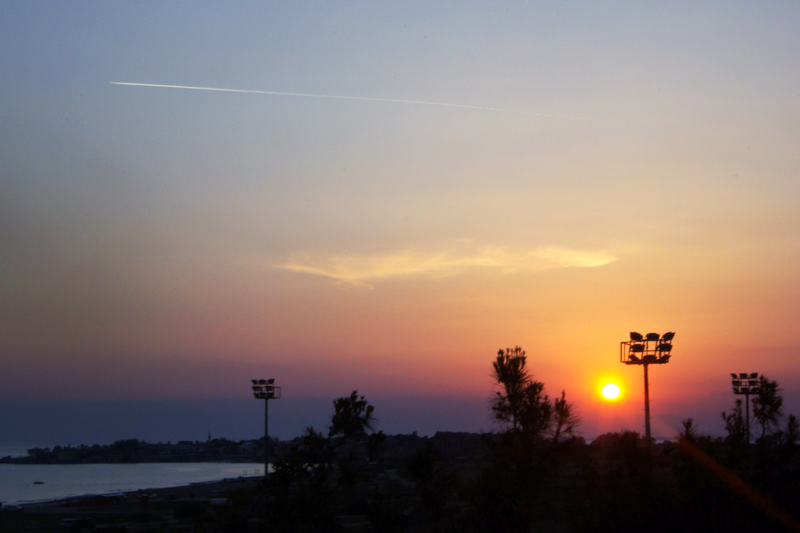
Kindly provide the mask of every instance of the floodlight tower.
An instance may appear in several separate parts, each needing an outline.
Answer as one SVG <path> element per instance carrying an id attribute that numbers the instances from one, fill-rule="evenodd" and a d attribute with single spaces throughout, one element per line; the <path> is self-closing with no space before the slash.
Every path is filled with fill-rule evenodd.
<path id="1" fill-rule="evenodd" d="M 264 450 L 265 456 L 264 463 L 264 475 L 265 483 L 269 479 L 268 475 L 269 469 L 269 449 L 268 416 L 268 401 L 272 399 L 280 399 L 281 395 L 281 387 L 274 386 L 274 379 L 259 379 L 261 380 L 252 379 L 252 388 L 255 398 L 265 400 L 265 439 Z"/>
<path id="2" fill-rule="evenodd" d="M 630 332 L 630 340 L 620 342 L 620 361 L 627 365 L 642 365 L 644 369 L 645 420 L 646 442 L 649 450 L 651 445 L 648 366 L 652 364 L 666 364 L 671 356 L 672 343 L 675 333 L 670 331 L 662 335 L 655 333 L 649 333 L 645 336 L 636 332 Z"/>
<path id="3" fill-rule="evenodd" d="M 731 373 L 733 390 L 734 394 L 739 395 L 745 395 L 746 399 L 745 403 L 746 407 L 746 433 L 748 445 L 750 442 L 750 428 L 749 405 L 749 394 L 758 394 L 760 391 L 760 382 L 758 373 Z"/>

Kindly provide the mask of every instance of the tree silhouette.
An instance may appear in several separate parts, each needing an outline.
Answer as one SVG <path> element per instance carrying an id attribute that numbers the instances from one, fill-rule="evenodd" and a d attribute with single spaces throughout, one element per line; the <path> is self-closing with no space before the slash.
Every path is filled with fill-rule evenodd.
<path id="1" fill-rule="evenodd" d="M 788 416 L 786 428 L 783 434 L 782 442 L 791 447 L 796 446 L 800 437 L 800 423 L 794 414 Z"/>
<path id="2" fill-rule="evenodd" d="M 683 429 L 679 433 L 680 437 L 692 443 L 697 442 L 697 427 L 694 423 L 693 418 L 687 418 L 681 422 Z"/>
<path id="3" fill-rule="evenodd" d="M 492 439 L 492 464 L 480 475 L 474 505 L 473 527 L 480 531 L 527 531 L 541 509 L 560 458 L 560 443 L 573 435 L 579 421 L 572 406 L 567 400 L 564 392 L 552 402 L 544 392 L 544 383 L 534 380 L 528 369 L 526 353 L 519 347 L 499 351 L 492 364 L 494 380 L 499 389 L 491 398 L 492 417 L 502 425 L 503 431 Z"/>
<path id="4" fill-rule="evenodd" d="M 779 421 L 783 414 L 782 409 L 783 399 L 779 393 L 780 389 L 776 381 L 772 381 L 761 375 L 758 393 L 753 400 L 753 417 L 757 423 L 761 426 L 761 439 L 765 437 L 768 431 L 772 432 L 778 428 Z"/>
<path id="5" fill-rule="evenodd" d="M 336 517 L 342 510 L 352 506 L 356 500 L 354 492 L 358 478 L 362 476 L 367 457 L 376 455 L 385 439 L 383 432 L 367 434 L 375 426 L 374 407 L 354 390 L 349 396 L 333 400 L 334 410 L 327 436 L 309 426 L 299 443 L 291 445 L 275 462 L 273 501 L 271 509 L 270 524 L 273 531 L 339 531 L 341 527 Z"/>
<path id="6" fill-rule="evenodd" d="M 275 473 L 272 477 L 274 485 L 271 489 L 273 501 L 264 520 L 270 524 L 270 530 L 278 532 L 311 531 L 337 531 L 338 524 L 335 518 L 339 503 L 331 482 L 334 473 L 333 462 L 334 457 L 328 438 L 310 426 L 301 438 L 299 445 L 293 445 L 276 460 L 274 467 Z"/>
<path id="7" fill-rule="evenodd" d="M 730 442 L 744 442 L 747 434 L 745 417 L 742 410 L 742 399 L 736 399 L 734 410 L 729 414 L 723 411 L 721 414 L 722 418 L 725 423 L 725 429 L 728 435 L 726 440 Z"/>
<path id="8" fill-rule="evenodd" d="M 369 404 L 363 395 L 359 398 L 358 393 L 355 389 L 349 397 L 344 397 L 334 400 L 334 406 L 335 412 L 332 418 L 332 423 L 329 429 L 329 437 L 333 438 L 339 436 L 345 439 L 356 436 L 361 436 L 366 435 L 367 431 L 372 430 L 374 425 L 377 421 L 373 415 L 374 407 Z"/>
<path id="9" fill-rule="evenodd" d="M 515 432 L 519 427 L 519 422 L 522 417 L 524 397 L 526 393 L 526 389 L 530 384 L 530 376 L 525 368 L 526 362 L 525 351 L 518 346 L 513 349 L 499 350 L 497 357 L 493 364 L 495 381 L 502 387 L 501 391 L 496 392 L 492 407 L 495 417 L 498 421 L 510 424 Z"/>
<path id="10" fill-rule="evenodd" d="M 513 349 L 500 350 L 493 364 L 494 378 L 501 390 L 497 391 L 492 399 L 492 410 L 495 419 L 505 425 L 508 431 L 531 443 L 539 443 L 548 439 L 555 443 L 567 436 L 572 436 L 579 422 L 579 418 L 574 411 L 574 407 L 567 402 L 563 390 L 560 398 L 551 403 L 544 391 L 544 384 L 533 379 L 526 367 L 527 361 L 526 352 L 518 346 Z"/>
<path id="11" fill-rule="evenodd" d="M 559 399 L 554 400 L 554 412 L 553 421 L 551 429 L 551 439 L 553 443 L 557 443 L 566 437 L 573 437 L 578 425 L 580 422 L 580 418 L 576 413 L 573 405 L 567 402 L 565 396 L 565 392 L 563 389 Z"/>

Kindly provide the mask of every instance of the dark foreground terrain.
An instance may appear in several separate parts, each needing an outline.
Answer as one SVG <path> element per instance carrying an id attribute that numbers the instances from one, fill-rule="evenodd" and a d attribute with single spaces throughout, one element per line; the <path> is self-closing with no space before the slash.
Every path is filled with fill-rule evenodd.
<path id="1" fill-rule="evenodd" d="M 206 527 L 197 527 L 212 518 L 221 507 L 212 505 L 212 500 L 224 498 L 235 490 L 250 492 L 255 491 L 260 482 L 257 478 L 243 478 L 212 483 L 198 484 L 182 487 L 149 490 L 145 492 L 128 493 L 124 501 L 117 503 L 93 503 L 65 506 L 65 501 L 26 506 L 23 511 L 0 513 L 0 532 L 60 532 L 69 531 L 60 525 L 64 519 L 85 518 L 95 525 L 93 531 L 120 532 L 170 531 L 214 531 Z M 83 530 L 91 531 L 88 526 Z"/>
<path id="2" fill-rule="evenodd" d="M 242 478 L 213 483 L 129 493 L 124 500 L 77 502 L 65 507 L 57 503 L 28 507 L 19 512 L 0 513 L 0 532 L 46 532 L 65 531 L 60 524 L 68 518 L 89 518 L 96 531 L 128 533 L 161 532 L 511 532 L 543 531 L 548 532 L 800 531 L 796 515 L 800 501 L 800 472 L 797 447 L 777 443 L 747 444 L 690 435 L 678 442 L 656 444 L 649 453 L 645 441 L 634 432 L 603 435 L 590 444 L 575 438 L 556 447 L 516 448 L 499 436 L 441 433 L 432 438 L 388 435 L 378 450 L 363 438 L 328 446 L 331 442 L 311 433 L 284 450 L 277 462 L 268 493 L 260 478 Z"/>

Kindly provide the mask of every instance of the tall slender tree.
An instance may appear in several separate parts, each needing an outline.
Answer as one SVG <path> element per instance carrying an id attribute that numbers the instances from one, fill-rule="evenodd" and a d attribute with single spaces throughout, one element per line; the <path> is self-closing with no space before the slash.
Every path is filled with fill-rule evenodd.
<path id="1" fill-rule="evenodd" d="M 555 445 L 573 435 L 579 420 L 563 391 L 560 398 L 551 401 L 544 391 L 544 384 L 534 379 L 528 370 L 526 353 L 519 346 L 512 349 L 500 350 L 492 364 L 494 381 L 497 389 L 491 399 L 492 417 L 502 425 L 503 431 L 493 439 L 492 465 L 483 472 L 479 481 L 474 512 L 474 526 L 478 531 L 505 532 L 528 531 L 540 510 L 540 505 L 549 488 L 562 448 Z"/>
<path id="2" fill-rule="evenodd" d="M 500 350 L 493 364 L 495 382 L 500 386 L 501 390 L 496 392 L 492 404 L 492 408 L 495 419 L 503 423 L 510 424 L 513 431 L 518 430 L 523 413 L 526 390 L 531 384 L 531 379 L 526 369 L 526 353 L 518 346 L 513 349 Z"/>
<path id="3" fill-rule="evenodd" d="M 767 432 L 773 432 L 778 429 L 779 424 L 783 414 L 782 406 L 784 401 L 779 393 L 781 390 L 776 381 L 772 381 L 762 375 L 760 379 L 759 389 L 758 393 L 753 400 L 753 417 L 757 423 L 761 426 L 761 436 L 762 440 L 766 436 Z"/>
<path id="4" fill-rule="evenodd" d="M 544 384 L 533 379 L 527 368 L 526 352 L 518 346 L 513 349 L 500 350 L 493 364 L 494 379 L 499 388 L 492 399 L 492 411 L 495 419 L 505 425 L 509 432 L 523 437 L 527 442 L 549 440 L 557 442 L 567 436 L 572 436 L 580 420 L 572 405 L 566 399 L 564 390 L 561 396 L 552 402 L 544 392 Z"/>

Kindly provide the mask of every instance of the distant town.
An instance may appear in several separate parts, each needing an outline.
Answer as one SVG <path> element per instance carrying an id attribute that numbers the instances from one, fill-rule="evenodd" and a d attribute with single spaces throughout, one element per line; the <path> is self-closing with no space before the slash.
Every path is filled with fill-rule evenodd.
<path id="1" fill-rule="evenodd" d="M 264 438 L 238 441 L 209 437 L 206 441 L 194 441 L 184 440 L 173 443 L 150 443 L 136 439 L 118 440 L 111 444 L 99 445 L 60 446 L 28 449 L 26 456 L 8 456 L 0 458 L 0 464 L 77 464 L 110 463 L 209 462 L 264 463 Z M 486 451 L 480 435 L 467 433 L 438 432 L 433 439 L 440 447 L 458 455 L 469 455 Z M 405 450 L 412 450 L 420 447 L 424 439 L 415 433 L 407 435 L 388 435 L 382 447 L 382 455 L 387 456 L 398 454 L 405 455 Z M 301 445 L 302 437 L 286 441 L 271 438 L 271 453 L 280 456 L 289 448 Z"/>

